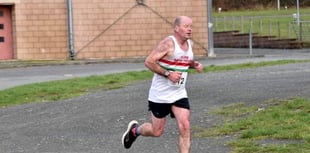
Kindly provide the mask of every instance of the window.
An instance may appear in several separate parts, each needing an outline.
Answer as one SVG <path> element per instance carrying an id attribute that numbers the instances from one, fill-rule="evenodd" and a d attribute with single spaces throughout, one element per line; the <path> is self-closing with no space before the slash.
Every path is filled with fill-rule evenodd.
<path id="1" fill-rule="evenodd" d="M 0 30 L 3 30 L 4 28 L 4 24 L 0 24 Z"/>
<path id="2" fill-rule="evenodd" d="M 0 11 L 0 17 L 3 17 L 4 13 L 3 15 L 3 11 Z"/>
<path id="3" fill-rule="evenodd" d="M 3 42 L 4 42 L 4 37 L 0 37 L 0 43 Z"/>

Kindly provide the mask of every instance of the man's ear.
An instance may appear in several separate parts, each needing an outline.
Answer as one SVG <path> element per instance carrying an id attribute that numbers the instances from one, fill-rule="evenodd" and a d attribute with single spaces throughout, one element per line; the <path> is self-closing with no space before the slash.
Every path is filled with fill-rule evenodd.
<path id="1" fill-rule="evenodd" d="M 175 26 L 174 29 L 177 33 L 179 30 L 179 26 Z"/>

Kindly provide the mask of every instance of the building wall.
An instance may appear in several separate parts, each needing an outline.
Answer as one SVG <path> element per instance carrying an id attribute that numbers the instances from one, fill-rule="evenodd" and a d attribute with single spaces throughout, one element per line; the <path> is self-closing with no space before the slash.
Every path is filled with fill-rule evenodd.
<path id="1" fill-rule="evenodd" d="M 138 5 L 137 0 L 73 0 L 74 36 L 74 50 L 76 55 L 76 59 L 96 59 L 133 58 L 144 58 L 155 46 L 159 41 L 168 35 L 173 33 L 172 24 L 176 16 L 185 15 L 192 17 L 194 22 L 194 26 L 193 39 L 195 43 L 194 48 L 195 55 L 205 56 L 207 45 L 207 25 L 206 0 L 190 0 L 186 1 L 176 0 L 144 0 L 142 5 Z M 67 0 L 23 0 L 19 3 L 15 4 L 14 11 L 15 54 L 17 59 L 41 59 L 45 60 L 50 59 L 66 59 L 69 57 L 68 52 L 68 36 L 67 13 Z"/>
<path id="2" fill-rule="evenodd" d="M 15 4 L 15 17 L 14 15 L 15 21 L 15 53 L 16 59 L 57 59 L 66 59 L 68 55 L 67 54 L 67 11 L 66 0 L 22 0 L 21 2 Z"/>

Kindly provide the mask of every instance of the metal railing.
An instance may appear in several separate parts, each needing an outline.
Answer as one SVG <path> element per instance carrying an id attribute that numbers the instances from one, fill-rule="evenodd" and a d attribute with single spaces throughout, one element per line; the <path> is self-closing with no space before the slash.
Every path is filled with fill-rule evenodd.
<path id="1" fill-rule="evenodd" d="M 293 28 L 298 40 L 301 41 L 306 42 L 310 42 L 310 21 L 300 21 L 299 23 L 295 22 L 293 22 L 291 23 L 293 27 Z"/>
<path id="2" fill-rule="evenodd" d="M 283 15 L 279 16 L 256 16 L 252 17 L 246 16 L 242 16 L 220 17 L 214 17 L 214 32 L 229 31 L 234 31 L 236 30 L 242 33 L 249 33 L 251 28 L 253 33 L 264 36 L 268 35 L 269 36 L 275 36 L 278 38 L 291 38 L 298 39 L 304 41 L 309 41 L 310 34 L 309 30 L 310 26 L 310 15 L 303 15 L 302 17 L 309 21 L 300 21 L 300 25 L 296 27 L 296 22 L 291 15 Z"/>

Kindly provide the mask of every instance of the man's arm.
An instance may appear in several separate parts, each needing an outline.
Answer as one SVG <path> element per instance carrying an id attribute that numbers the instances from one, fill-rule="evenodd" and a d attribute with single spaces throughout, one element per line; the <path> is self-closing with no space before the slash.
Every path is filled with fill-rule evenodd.
<path id="1" fill-rule="evenodd" d="M 197 61 L 191 61 L 190 66 L 190 68 L 196 69 L 196 71 L 200 73 L 203 72 L 203 65 Z"/>
<path id="2" fill-rule="evenodd" d="M 191 61 L 190 66 L 190 68 L 196 69 L 196 71 L 200 73 L 203 72 L 203 65 L 197 61 L 193 61 L 195 60 Z M 191 42 L 192 49 L 193 48 L 194 42 L 193 41 L 189 41 Z"/>
<path id="3" fill-rule="evenodd" d="M 165 76 L 166 70 L 159 65 L 158 62 L 160 59 L 166 57 L 164 56 L 169 56 L 169 52 L 170 54 L 172 50 L 173 51 L 174 46 L 172 40 L 169 38 L 165 38 L 167 39 L 162 40 L 157 46 L 148 56 L 145 61 L 145 66 L 155 73 L 159 74 L 160 75 Z"/>

